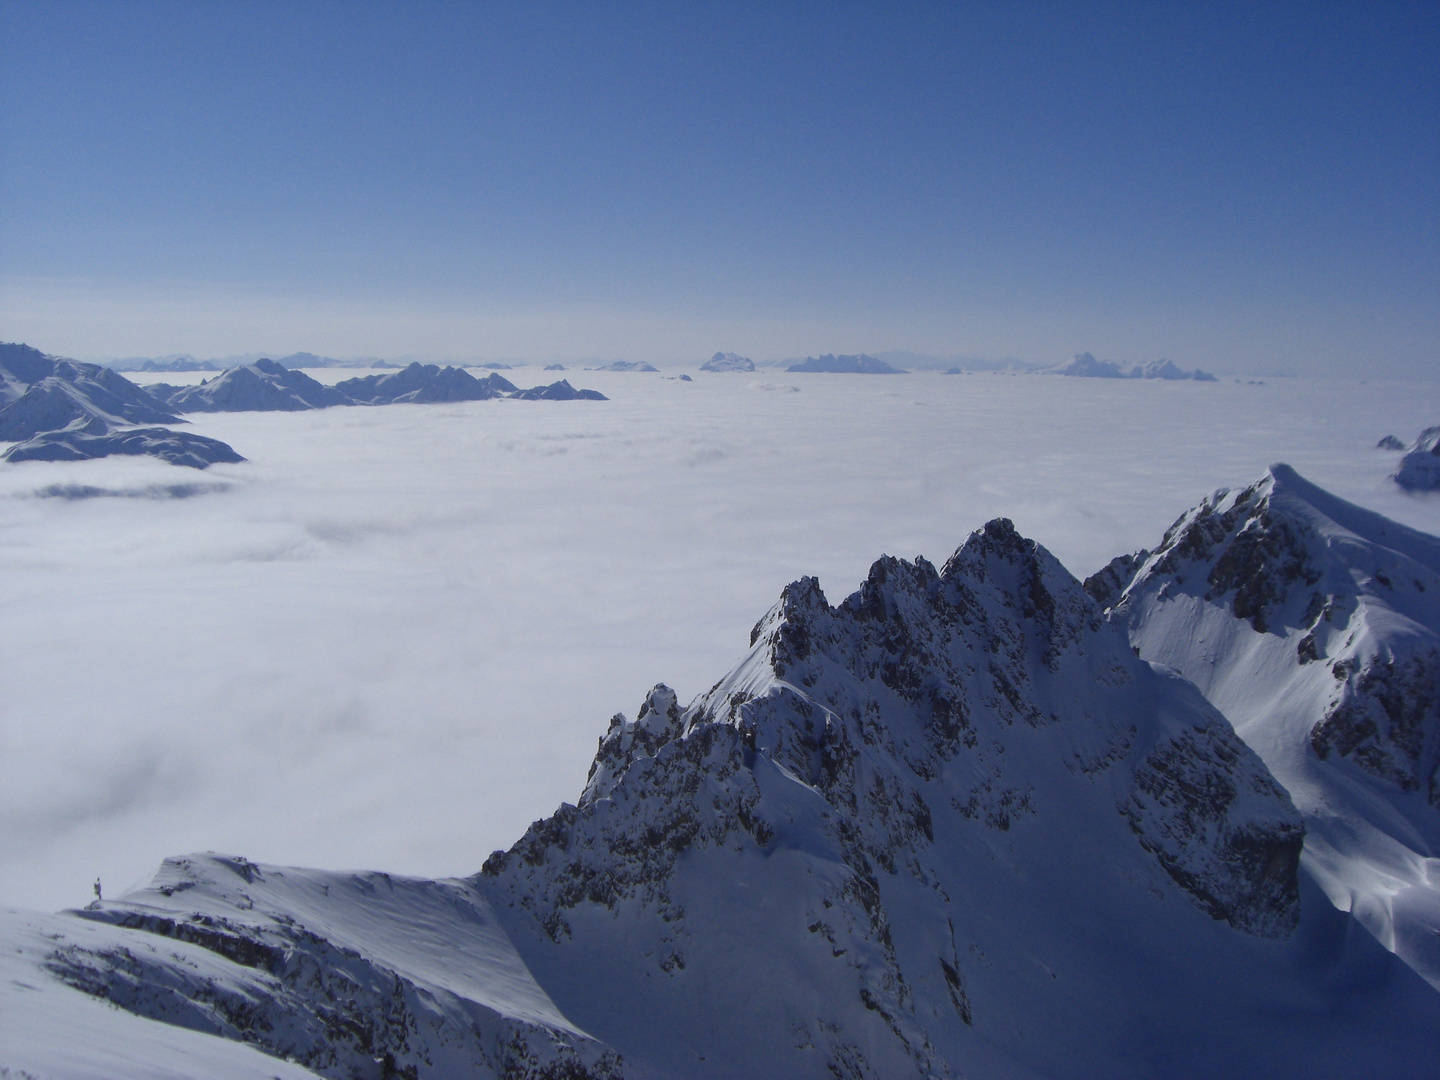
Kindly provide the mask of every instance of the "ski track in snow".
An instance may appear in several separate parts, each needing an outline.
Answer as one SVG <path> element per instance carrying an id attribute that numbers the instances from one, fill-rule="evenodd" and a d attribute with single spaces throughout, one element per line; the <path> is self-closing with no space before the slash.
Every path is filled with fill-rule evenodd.
<path id="1" fill-rule="evenodd" d="M 440 876 L 467 874 L 579 790 L 608 715 L 633 711 L 647 687 L 664 679 L 687 701 L 743 656 L 750 626 L 786 583 L 808 573 L 843 596 L 882 552 L 941 560 L 986 519 L 1006 515 L 1080 577 L 1154 539 L 1214 487 L 1243 485 L 1281 459 L 1332 493 L 1430 533 L 1440 533 L 1440 496 L 1407 496 L 1388 479 L 1400 455 L 1372 449 L 1383 433 L 1417 431 L 1440 420 L 1440 386 L 1273 379 L 1263 386 L 917 374 L 898 378 L 787 374 L 784 395 L 753 374 L 700 374 L 689 384 L 647 374 L 585 373 L 611 402 L 494 402 L 191 417 L 193 431 L 225 440 L 251 460 L 194 476 L 158 462 L 131 459 L 0 468 L 0 902 L 46 910 L 85 902 L 97 873 L 111 894 L 148 878 L 166 854 L 213 848 L 278 863 Z M 357 373 L 323 371 L 327 383 Z"/>

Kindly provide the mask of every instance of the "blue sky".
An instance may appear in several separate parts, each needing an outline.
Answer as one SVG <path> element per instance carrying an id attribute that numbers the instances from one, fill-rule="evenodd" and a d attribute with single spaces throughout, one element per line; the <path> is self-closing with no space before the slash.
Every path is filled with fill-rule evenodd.
<path id="1" fill-rule="evenodd" d="M 720 348 L 762 357 L 883 349 L 1059 361 L 1080 350 L 1135 363 L 1161 357 L 1212 368 L 1436 377 L 1440 347 L 1440 5 L 809 5 L 29 4 L 0 7 L 0 338 L 82 356 L 279 352 L 545 359 L 588 356 L 695 362 Z"/>

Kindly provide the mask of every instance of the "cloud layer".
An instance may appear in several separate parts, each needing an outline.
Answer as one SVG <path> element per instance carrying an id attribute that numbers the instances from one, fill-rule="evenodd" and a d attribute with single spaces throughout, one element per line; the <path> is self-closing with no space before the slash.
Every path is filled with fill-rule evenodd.
<path id="1" fill-rule="evenodd" d="M 793 577 L 815 573 L 836 602 L 881 552 L 941 560 L 977 525 L 1004 514 L 1082 575 L 1122 551 L 1153 543 L 1174 517 L 1212 487 L 1248 481 L 1277 459 L 1344 497 L 1431 532 L 1440 532 L 1440 500 L 1407 497 L 1385 479 L 1393 457 L 1372 448 L 1379 433 L 1420 429 L 1440 416 L 1440 389 L 1288 379 L 1267 385 L 1104 383 L 1034 376 L 787 376 L 783 395 L 755 376 L 697 374 L 692 384 L 645 374 L 586 375 L 612 401 L 561 405 L 512 401 L 205 417 L 203 428 L 250 458 L 179 488 L 173 467 L 136 459 L 0 469 L 0 903 L 53 908 L 83 902 L 97 872 L 113 892 L 150 872 L 164 854 L 211 847 L 265 860 L 431 874 L 465 874 L 578 789 L 609 714 L 634 710 L 652 683 L 667 680 L 686 698 L 707 688 L 743 651 L 750 627 Z"/>

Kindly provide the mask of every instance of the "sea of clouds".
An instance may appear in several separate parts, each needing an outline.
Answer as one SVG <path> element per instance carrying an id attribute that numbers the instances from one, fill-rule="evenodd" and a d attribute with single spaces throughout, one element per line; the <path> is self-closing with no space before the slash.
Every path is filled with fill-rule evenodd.
<path id="1" fill-rule="evenodd" d="M 974 527 L 1003 514 L 1083 577 L 1120 552 L 1154 544 L 1174 518 L 1216 486 L 1245 484 L 1282 459 L 1332 492 L 1432 533 L 1440 533 L 1440 496 L 1407 496 L 1387 479 L 1399 456 L 1372 449 L 1388 431 L 1407 439 L 1440 419 L 1440 385 L 1286 379 L 1261 385 L 1082 380 L 1048 376 L 697 375 L 688 383 L 656 374 L 570 373 L 572 381 L 610 394 L 610 402 L 482 402 L 192 417 L 194 430 L 229 441 L 249 461 L 197 472 L 142 459 L 0 467 L 0 902 L 47 909 L 84 903 L 98 874 L 112 895 L 147 877 L 164 855 L 212 849 L 272 862 L 436 875 L 466 874 L 581 787 L 597 740 L 613 711 L 635 712 L 650 685 L 664 679 L 686 700 L 715 682 L 746 651 L 748 632 L 791 579 L 812 573 L 838 603 L 881 553 L 943 560 Z"/>

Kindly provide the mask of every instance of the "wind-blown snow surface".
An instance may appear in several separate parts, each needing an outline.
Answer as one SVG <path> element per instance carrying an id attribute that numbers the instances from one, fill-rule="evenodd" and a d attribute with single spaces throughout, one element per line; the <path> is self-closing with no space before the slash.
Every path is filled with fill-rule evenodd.
<path id="1" fill-rule="evenodd" d="M 1388 479 L 1394 461 L 1372 449 L 1377 430 L 1418 431 L 1440 414 L 1440 387 L 1287 380 L 1256 386 L 919 373 L 899 381 L 828 375 L 782 395 L 754 377 L 699 374 L 688 384 L 643 373 L 586 376 L 612 399 L 577 411 L 506 401 L 275 414 L 207 414 L 205 431 L 245 450 L 249 463 L 212 466 L 202 477 L 158 462 L 127 459 L 0 468 L 0 899 L 36 909 L 84 903 L 98 873 L 110 895 L 145 879 L 168 854 L 216 848 L 278 863 L 438 876 L 467 874 L 580 789 L 606 715 L 632 710 L 642 689 L 664 679 L 687 700 L 734 664 L 755 619 L 787 583 L 809 573 L 839 592 L 861 579 L 877 553 L 941 556 L 984 520 L 1007 515 L 1079 576 L 1154 540 L 1210 489 L 1247 484 L 1269 461 L 1284 460 L 1332 492 L 1431 533 L 1440 533 L 1440 499 L 1407 495 Z M 312 372 L 328 384 L 355 372 Z"/>

